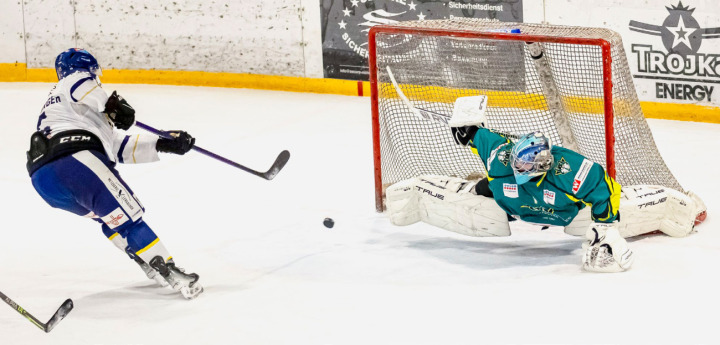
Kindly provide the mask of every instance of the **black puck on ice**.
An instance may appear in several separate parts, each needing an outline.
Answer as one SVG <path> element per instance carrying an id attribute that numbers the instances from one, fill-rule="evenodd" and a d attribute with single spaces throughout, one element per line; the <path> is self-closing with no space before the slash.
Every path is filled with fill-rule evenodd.
<path id="1" fill-rule="evenodd" d="M 332 228 L 334 225 L 334 220 L 331 218 L 325 218 L 323 222 L 324 226 L 328 228 Z"/>

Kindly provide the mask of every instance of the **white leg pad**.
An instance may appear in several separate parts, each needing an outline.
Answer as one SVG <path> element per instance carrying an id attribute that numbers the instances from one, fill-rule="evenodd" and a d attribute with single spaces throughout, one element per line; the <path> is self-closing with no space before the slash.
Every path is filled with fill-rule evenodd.
<path id="1" fill-rule="evenodd" d="M 638 235 L 658 230 L 672 237 L 685 237 L 693 230 L 696 218 L 701 210 L 704 211 L 704 205 L 699 199 L 695 200 L 690 196 L 669 188 L 658 186 L 631 186 L 623 188 L 623 197 L 621 201 L 619 230 L 623 237 Z"/>
<path id="2" fill-rule="evenodd" d="M 474 187 L 475 183 L 458 178 L 431 175 L 427 175 L 399 182 L 388 187 L 386 191 L 386 200 L 387 212 L 392 223 L 396 225 L 408 225 L 421 221 L 447 230 L 466 235 L 478 237 L 495 236 L 510 236 L 510 230 L 506 213 L 497 204 L 493 199 L 473 194 L 469 191 Z"/>
<path id="3" fill-rule="evenodd" d="M 619 210 L 620 219 L 617 225 L 620 235 L 624 238 L 645 234 L 658 230 L 672 237 L 684 237 L 693 231 L 696 220 L 701 214 L 705 214 L 706 208 L 703 202 L 694 194 L 690 191 L 687 195 L 680 192 L 666 187 L 647 185 L 623 186 Z M 582 235 L 587 227 L 592 221 L 590 217 L 590 208 L 587 207 L 580 211 L 572 223 L 565 228 L 566 233 L 574 235 Z"/>

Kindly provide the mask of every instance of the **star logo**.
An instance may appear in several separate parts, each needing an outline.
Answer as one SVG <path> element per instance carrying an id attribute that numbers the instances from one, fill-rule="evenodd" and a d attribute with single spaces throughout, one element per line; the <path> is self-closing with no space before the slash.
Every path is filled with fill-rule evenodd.
<path id="1" fill-rule="evenodd" d="M 684 5 L 680 0 L 676 6 L 666 7 L 669 13 L 662 25 L 658 25 L 643 23 L 633 20 L 629 22 L 629 30 L 649 35 L 660 36 L 664 46 L 669 53 L 676 53 L 684 56 L 697 54 L 703 40 L 707 39 L 720 38 L 720 28 L 701 28 L 698 22 L 692 15 L 695 9 Z"/>
<path id="2" fill-rule="evenodd" d="M 343 38 L 350 49 L 354 50 L 358 54 L 367 58 L 367 34 L 372 26 L 385 24 L 392 24 L 403 20 L 414 19 L 425 20 L 427 15 L 422 13 L 418 8 L 418 4 L 413 1 L 408 2 L 404 1 L 389 1 L 385 3 L 380 3 L 373 0 L 350 0 L 350 7 L 343 7 L 341 21 L 337 22 L 340 29 L 344 31 Z"/>
<path id="3" fill-rule="evenodd" d="M 689 29 L 686 28 L 683 22 L 683 18 L 679 16 L 678 25 L 674 27 L 668 27 L 667 29 L 674 34 L 674 38 L 672 46 L 674 50 L 678 44 L 686 44 L 684 45 L 690 49 L 691 45 L 688 38 Z"/>

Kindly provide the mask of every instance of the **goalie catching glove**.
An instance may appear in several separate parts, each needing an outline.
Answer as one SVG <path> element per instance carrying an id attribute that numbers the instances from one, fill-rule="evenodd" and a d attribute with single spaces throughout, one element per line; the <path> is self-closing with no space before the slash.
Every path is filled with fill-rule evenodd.
<path id="1" fill-rule="evenodd" d="M 582 260 L 582 265 L 585 270 L 593 272 L 620 272 L 628 270 L 631 266 L 634 260 L 633 252 L 629 248 L 625 239 L 621 237 L 617 229 L 614 224 L 604 223 L 593 223 L 587 231 L 586 236 L 587 241 L 582 246 L 585 251 Z"/>
<path id="2" fill-rule="evenodd" d="M 472 145 L 472 141 L 479 127 L 485 127 L 487 120 L 485 114 L 488 99 L 486 95 L 477 96 L 459 97 L 454 104 L 453 114 L 448 123 L 451 129 L 455 142 L 459 145 L 468 146 Z"/>

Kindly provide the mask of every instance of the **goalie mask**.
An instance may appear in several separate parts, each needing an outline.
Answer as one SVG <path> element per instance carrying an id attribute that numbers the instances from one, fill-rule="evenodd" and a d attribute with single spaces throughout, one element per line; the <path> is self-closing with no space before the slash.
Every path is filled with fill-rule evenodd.
<path id="1" fill-rule="evenodd" d="M 553 163 L 553 157 L 550 151 L 551 147 L 549 139 L 539 132 L 533 132 L 518 139 L 511 152 L 511 164 L 517 184 L 524 184 L 534 177 L 542 175 L 549 170 Z"/>

